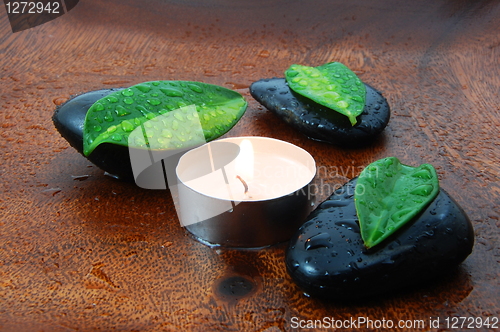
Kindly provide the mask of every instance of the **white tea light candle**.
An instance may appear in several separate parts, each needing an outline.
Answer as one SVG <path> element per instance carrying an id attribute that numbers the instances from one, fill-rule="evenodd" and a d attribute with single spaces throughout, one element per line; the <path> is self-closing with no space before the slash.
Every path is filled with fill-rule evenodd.
<path id="1" fill-rule="evenodd" d="M 181 224 L 202 240 L 214 244 L 241 247 L 260 247 L 287 240 L 308 214 L 311 205 L 308 187 L 315 175 L 316 166 L 313 157 L 301 148 L 287 142 L 263 137 L 237 137 L 214 141 L 192 150 L 182 156 L 176 169 L 179 185 L 179 215 Z"/>

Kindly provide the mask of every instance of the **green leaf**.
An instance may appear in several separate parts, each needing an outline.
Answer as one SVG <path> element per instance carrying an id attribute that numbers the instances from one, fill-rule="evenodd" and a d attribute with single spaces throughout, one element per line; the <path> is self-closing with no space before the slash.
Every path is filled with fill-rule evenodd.
<path id="1" fill-rule="evenodd" d="M 343 64 L 338 62 L 332 62 L 316 67 L 311 67 L 295 64 L 290 66 L 285 72 L 285 78 L 290 88 L 297 93 L 302 95 L 320 104 L 338 112 L 348 117 L 353 127 L 357 122 L 356 117 L 362 113 L 365 105 L 366 93 L 366 89 L 364 83 L 358 78 L 356 74 Z"/>
<path id="2" fill-rule="evenodd" d="M 439 190 L 439 181 L 434 167 L 429 164 L 423 164 L 418 167 L 413 167 L 401 164 L 396 157 L 388 157 L 374 162 L 362 171 L 357 181 L 354 198 L 361 231 L 361 235 L 366 247 L 370 248 L 380 243 L 409 221 L 425 208 L 435 198 Z"/>
<path id="3" fill-rule="evenodd" d="M 152 81 L 138 84 L 123 90 L 115 92 L 99 100 L 93 104 L 87 113 L 84 125 L 84 153 L 87 157 L 99 144 L 108 143 L 129 146 L 129 134 L 136 128 L 161 115 L 174 114 L 169 117 L 161 117 L 163 129 L 155 132 L 160 137 L 146 137 L 150 141 L 154 140 L 156 148 L 173 149 L 182 147 L 190 142 L 190 133 L 194 123 L 201 125 L 206 141 L 210 141 L 224 134 L 234 126 L 245 112 L 248 103 L 238 92 L 214 85 L 199 82 L 183 81 Z M 148 147 L 149 143 L 144 140 L 132 140 L 131 146 L 142 148 Z"/>

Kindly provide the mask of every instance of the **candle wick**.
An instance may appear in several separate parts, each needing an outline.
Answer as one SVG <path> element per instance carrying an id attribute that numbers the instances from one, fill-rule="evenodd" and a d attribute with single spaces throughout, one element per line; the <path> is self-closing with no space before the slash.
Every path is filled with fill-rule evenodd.
<path id="1" fill-rule="evenodd" d="M 235 177 L 240 180 L 244 187 L 244 194 L 247 194 L 248 192 L 248 186 L 246 182 L 238 175 Z"/>

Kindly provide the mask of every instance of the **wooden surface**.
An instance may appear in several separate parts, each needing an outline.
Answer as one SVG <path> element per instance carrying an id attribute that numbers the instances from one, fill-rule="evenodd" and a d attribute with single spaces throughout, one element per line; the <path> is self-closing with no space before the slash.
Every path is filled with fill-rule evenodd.
<path id="1" fill-rule="evenodd" d="M 446 317 L 459 316 L 500 317 L 500 182 L 499 101 L 500 5 L 498 1 L 449 0 L 427 1 L 312 1 L 147 0 L 82 0 L 70 13 L 42 26 L 12 34 L 5 11 L 0 9 L 0 108 L 1 135 L 0 148 L 0 331 L 291 331 L 293 317 L 304 319 L 367 317 L 373 320 L 414 320 L 441 317 L 441 331 Z M 194 80 L 221 85 L 241 92 L 250 103 L 246 115 L 226 136 L 255 135 L 273 137 L 291 142 L 311 152 L 320 168 L 316 182 L 321 188 L 318 200 L 326 198 L 334 187 L 357 175 L 364 166 L 381 157 L 397 156 L 406 164 L 432 163 L 437 168 L 441 184 L 466 211 L 475 226 L 476 242 L 473 252 L 452 277 L 386 297 L 352 304 L 319 301 L 305 296 L 285 273 L 283 244 L 262 250 L 240 251 L 209 248 L 191 238 L 180 226 L 168 191 L 149 191 L 109 178 L 68 145 L 54 128 L 50 118 L 56 106 L 75 94 L 102 88 L 125 86 L 157 79 Z M 379 140 L 362 149 L 343 149 L 306 139 L 256 103 L 248 92 L 248 86 L 257 79 L 281 75 L 290 64 L 318 65 L 330 61 L 341 61 L 358 73 L 362 80 L 384 92 L 393 111 L 391 121 Z"/>

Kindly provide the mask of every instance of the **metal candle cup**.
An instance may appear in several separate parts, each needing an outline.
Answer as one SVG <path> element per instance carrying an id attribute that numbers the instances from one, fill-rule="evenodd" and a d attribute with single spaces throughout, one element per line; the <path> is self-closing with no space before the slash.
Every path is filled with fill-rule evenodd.
<path id="1" fill-rule="evenodd" d="M 303 222 L 311 210 L 311 195 L 308 189 L 316 173 L 315 161 L 308 152 L 290 143 L 270 138 L 260 137 L 237 137 L 214 141 L 192 150 L 182 156 L 176 169 L 178 184 L 179 217 L 181 222 L 193 235 L 206 244 L 230 247 L 249 248 L 264 247 L 288 240 Z"/>

